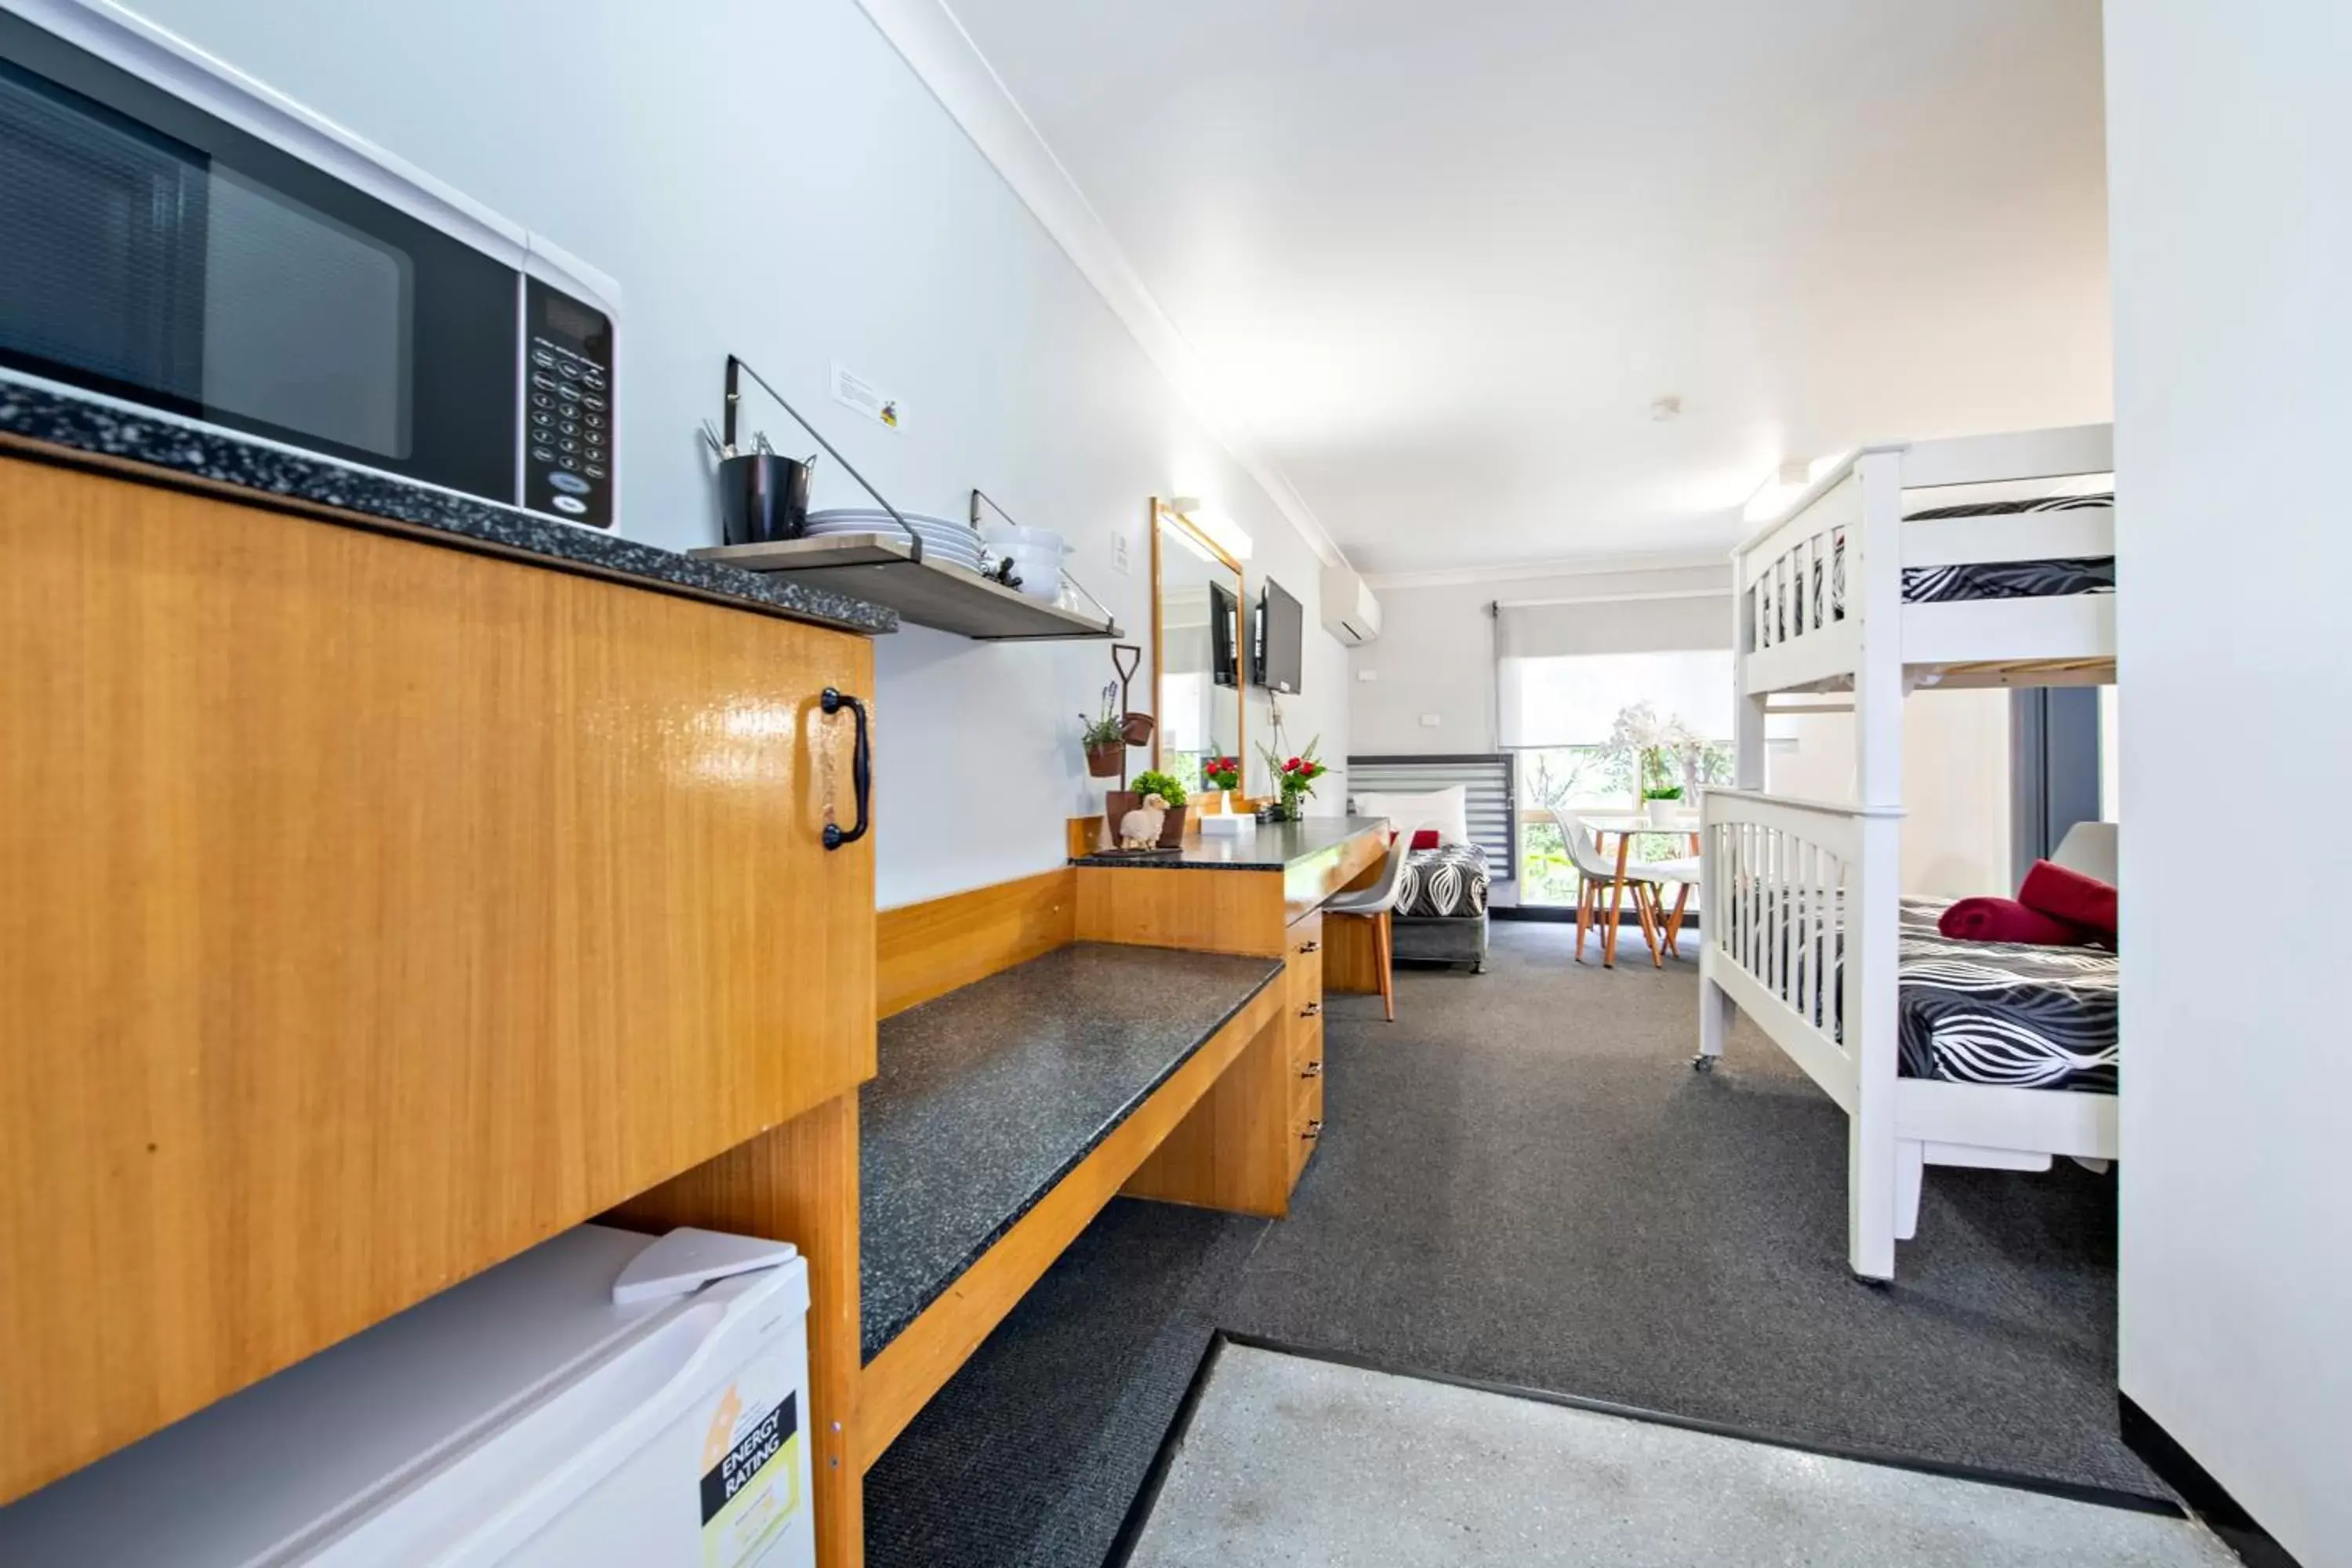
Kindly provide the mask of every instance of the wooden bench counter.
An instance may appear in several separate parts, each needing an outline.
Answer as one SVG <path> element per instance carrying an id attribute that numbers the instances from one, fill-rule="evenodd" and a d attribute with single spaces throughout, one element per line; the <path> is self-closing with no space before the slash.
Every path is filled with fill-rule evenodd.
<path id="1" fill-rule="evenodd" d="M 1068 945 L 889 1018 L 881 1025 L 877 1076 L 860 1091 L 860 1264 L 864 1367 L 858 1423 L 862 1465 L 869 1466 L 1087 1225 L 1223 1078 L 1276 1059 L 1285 991 L 1279 961 L 1089 943 Z M 1216 1192 L 1150 1194 L 1215 1203 Z M 1278 1129 L 1257 1157 L 1279 1160 Z"/>
<path id="2" fill-rule="evenodd" d="M 869 1363 L 1282 973 L 1279 962 L 1084 942 L 1061 949 L 883 1021 L 879 1029 L 878 1074 L 860 1089 L 861 1284 L 864 1358 Z"/>

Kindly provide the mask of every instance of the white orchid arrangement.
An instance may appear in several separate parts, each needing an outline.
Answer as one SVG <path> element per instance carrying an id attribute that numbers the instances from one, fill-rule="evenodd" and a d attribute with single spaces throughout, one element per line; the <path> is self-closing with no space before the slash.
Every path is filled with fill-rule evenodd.
<path id="1" fill-rule="evenodd" d="M 1705 743 L 1679 716 L 1660 717 L 1653 704 L 1645 700 L 1622 709 L 1614 720 L 1609 743 L 1612 749 L 1633 753 L 1637 762 L 1637 788 L 1649 798 L 1680 798 L 1683 770 L 1679 763 L 1701 750 Z"/>

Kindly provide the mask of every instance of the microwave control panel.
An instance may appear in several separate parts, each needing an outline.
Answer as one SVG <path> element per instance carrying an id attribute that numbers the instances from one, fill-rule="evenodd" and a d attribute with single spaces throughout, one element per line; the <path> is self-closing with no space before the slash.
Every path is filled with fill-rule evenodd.
<path id="1" fill-rule="evenodd" d="M 524 279 L 521 496 L 527 509 L 600 530 L 612 527 L 614 520 L 614 410 L 613 330 L 607 314 L 532 278 Z"/>

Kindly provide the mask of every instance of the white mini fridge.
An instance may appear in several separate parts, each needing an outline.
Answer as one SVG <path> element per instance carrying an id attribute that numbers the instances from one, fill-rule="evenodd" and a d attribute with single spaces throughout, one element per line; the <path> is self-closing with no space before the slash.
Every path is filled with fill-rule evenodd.
<path id="1" fill-rule="evenodd" d="M 592 1224 L 566 1233 L 0 1510 L 0 1564 L 9 1568 L 813 1568 L 806 1351 L 807 1268 L 791 1245 L 688 1229 L 657 1239 Z"/>

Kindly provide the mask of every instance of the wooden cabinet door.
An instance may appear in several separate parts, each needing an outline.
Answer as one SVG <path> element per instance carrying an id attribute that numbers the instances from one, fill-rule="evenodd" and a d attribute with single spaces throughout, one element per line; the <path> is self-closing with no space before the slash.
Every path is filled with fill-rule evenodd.
<path id="1" fill-rule="evenodd" d="M 23 1493 L 835 1096 L 874 1071 L 872 840 L 827 852 L 822 825 L 852 817 L 849 718 L 818 711 L 825 687 L 870 695 L 871 647 L 863 638 L 608 582 L 90 474 L 7 458 L 0 463 L 0 1500 Z"/>

